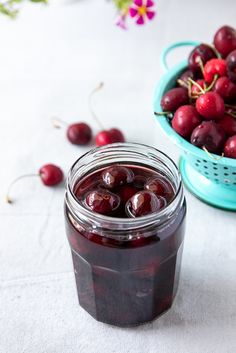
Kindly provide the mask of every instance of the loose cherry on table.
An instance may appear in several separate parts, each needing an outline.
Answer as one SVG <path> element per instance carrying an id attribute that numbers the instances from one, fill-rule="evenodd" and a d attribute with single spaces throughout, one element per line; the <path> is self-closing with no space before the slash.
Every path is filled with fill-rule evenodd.
<path id="1" fill-rule="evenodd" d="M 219 153 L 222 151 L 226 138 L 224 131 L 213 121 L 204 121 L 198 126 L 193 130 L 191 137 L 191 143 L 196 146 L 204 149 L 209 152 L 214 153 Z"/>
<path id="2" fill-rule="evenodd" d="M 219 53 L 224 57 L 225 57 L 236 48 L 236 33 L 235 29 L 229 26 L 223 26 L 217 31 L 214 37 L 214 44 Z"/>
<path id="3" fill-rule="evenodd" d="M 194 128 L 200 124 L 202 120 L 201 117 L 195 107 L 191 105 L 184 105 L 180 107 L 179 107 L 175 113 L 173 118 L 171 122 L 173 128 L 177 133 L 183 137 L 188 138 L 190 137 L 192 132 Z"/>
<path id="4" fill-rule="evenodd" d="M 69 125 L 70 124 L 68 124 L 62 120 L 57 118 L 52 119 L 54 127 L 58 128 L 62 128 L 62 126 L 66 126 L 66 134 L 67 138 L 72 144 L 79 145 L 86 145 L 91 142 L 92 138 L 92 131 L 89 125 L 83 122 L 74 123 Z"/>
<path id="5" fill-rule="evenodd" d="M 211 59 L 216 58 L 216 54 L 212 47 L 206 44 L 201 44 L 197 46 L 191 51 L 191 52 L 188 59 L 188 63 L 189 69 L 193 71 L 194 73 L 198 73 L 201 72 L 204 64 Z"/>
<path id="6" fill-rule="evenodd" d="M 224 153 L 225 157 L 233 158 L 236 159 L 236 135 L 229 137 L 225 144 L 224 149 Z"/>
<path id="7" fill-rule="evenodd" d="M 10 192 L 14 184 L 23 178 L 34 177 L 36 176 L 41 178 L 41 180 L 45 186 L 47 186 L 52 187 L 57 185 L 62 182 L 63 178 L 63 173 L 61 169 L 57 166 L 53 164 L 46 164 L 40 168 L 38 173 L 33 174 L 29 174 L 23 175 L 15 179 L 10 185 L 7 192 L 6 198 L 6 202 L 11 203 L 12 203 L 12 199 L 10 197 Z"/>
<path id="8" fill-rule="evenodd" d="M 207 92 L 199 97 L 196 102 L 196 108 L 199 114 L 208 120 L 217 120 L 221 119 L 224 115 L 225 111 L 225 107 L 224 102 L 220 95 L 218 93 L 214 92 Z"/>

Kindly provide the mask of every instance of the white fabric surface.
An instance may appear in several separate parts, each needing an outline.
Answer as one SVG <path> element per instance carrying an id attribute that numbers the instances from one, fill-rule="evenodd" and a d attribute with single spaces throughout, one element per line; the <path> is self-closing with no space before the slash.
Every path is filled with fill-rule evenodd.
<path id="1" fill-rule="evenodd" d="M 158 147 L 177 160 L 178 152 L 171 142 L 161 133 L 152 115 L 152 97 L 154 86 L 162 74 L 159 63 L 160 50 L 170 42 L 187 39 L 209 41 L 217 28 L 224 24 L 235 25 L 236 0 L 216 1 L 158 0 L 158 17 L 144 28 L 133 28 L 124 33 L 113 25 L 113 6 L 106 1 L 90 0 L 73 2 L 66 4 L 56 0 L 48 7 L 27 6 L 16 21 L 10 21 L 0 16 L 1 40 L 0 69 L 0 152 L 1 164 L 0 183 L 2 196 L 13 177 L 29 172 L 35 172 L 43 163 L 52 162 L 60 165 L 66 170 L 86 149 L 72 146 L 66 142 L 63 131 L 52 129 L 50 118 L 56 115 L 68 121 L 87 120 L 98 130 L 91 118 L 87 106 L 87 96 L 90 91 L 101 79 L 107 85 L 96 100 L 96 108 L 105 126 L 120 126 L 129 140 L 145 143 Z M 171 310 L 155 322 L 133 329 L 114 328 L 97 322 L 78 306 L 70 252 L 65 234 L 62 208 L 63 200 L 63 187 L 48 189 L 34 178 L 20 182 L 14 189 L 15 205 L 0 204 L 1 229 L 0 234 L 0 353 L 196 353 L 236 353 L 236 230 L 235 214 L 215 209 L 200 202 L 186 191 L 188 206 L 187 227 L 181 279 L 177 298 Z M 170 62 L 175 63 L 188 53 L 184 48 L 171 56 Z"/>

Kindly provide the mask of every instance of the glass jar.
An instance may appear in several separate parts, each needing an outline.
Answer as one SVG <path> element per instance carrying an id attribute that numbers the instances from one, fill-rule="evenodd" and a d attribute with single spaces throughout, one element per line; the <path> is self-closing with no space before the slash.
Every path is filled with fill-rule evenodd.
<path id="1" fill-rule="evenodd" d="M 68 175 L 65 199 L 65 209 L 66 231 L 71 249 L 79 301 L 80 305 L 98 321 L 122 327 L 141 324 L 152 320 L 170 308 L 177 291 L 180 271 L 184 237 L 186 206 L 181 179 L 178 169 L 171 159 L 161 152 L 145 145 L 124 143 L 126 144 L 114 144 L 94 149 L 78 159 L 72 167 Z M 118 218 L 106 216 L 93 212 L 80 204 L 74 194 L 76 184 L 86 176 L 95 171 L 110 165 L 122 163 L 150 168 L 159 172 L 167 178 L 174 190 L 174 196 L 171 202 L 161 211 L 137 218 Z"/>

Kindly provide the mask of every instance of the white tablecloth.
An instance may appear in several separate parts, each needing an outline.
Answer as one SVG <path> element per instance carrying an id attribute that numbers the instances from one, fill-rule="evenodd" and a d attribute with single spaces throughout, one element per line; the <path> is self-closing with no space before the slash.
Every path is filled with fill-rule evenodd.
<path id="1" fill-rule="evenodd" d="M 159 130 L 152 113 L 152 97 L 155 84 L 162 74 L 159 63 L 159 58 L 162 48 L 171 42 L 186 39 L 210 41 L 215 30 L 222 24 L 235 25 L 236 0 L 216 1 L 157 0 L 158 10 L 156 20 L 142 28 L 131 27 L 126 33 L 113 26 L 114 10 L 111 3 L 105 1 L 91 0 L 63 3 L 56 0 L 46 8 L 37 5 L 26 6 L 16 22 L 0 17 L 1 48 L 0 61 L 0 149 L 1 163 L 0 182 L 2 196 L 10 180 L 16 176 L 37 171 L 42 164 L 49 162 L 60 164 L 66 172 L 71 165 L 86 149 L 73 146 L 66 142 L 63 131 L 52 129 L 50 118 L 57 116 L 69 122 L 85 120 L 93 124 L 95 132 L 99 129 L 92 120 L 87 107 L 87 95 L 100 80 L 104 81 L 106 86 L 96 99 L 96 110 L 105 126 L 120 126 L 129 140 L 150 144 L 165 151 L 177 161 L 178 155 L 176 148 Z M 236 351 L 236 227 L 235 214 L 215 209 L 203 204 L 186 191 L 188 205 L 187 228 L 179 292 L 171 310 L 155 322 L 134 329 L 124 329 L 112 327 L 97 322 L 78 306 L 71 257 L 65 234 L 62 208 L 63 200 L 63 187 L 52 189 L 46 188 L 35 178 L 19 182 L 13 190 L 15 201 L 14 205 L 0 204 L 1 225 L 0 238 L 0 353 L 79 353 L 232 353 Z M 185 48 L 172 55 L 170 63 L 178 62 L 188 52 Z"/>

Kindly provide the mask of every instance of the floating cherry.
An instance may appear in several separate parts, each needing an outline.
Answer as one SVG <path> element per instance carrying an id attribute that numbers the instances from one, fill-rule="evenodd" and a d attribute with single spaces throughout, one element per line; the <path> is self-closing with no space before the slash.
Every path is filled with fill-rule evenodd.
<path id="1" fill-rule="evenodd" d="M 88 193 L 85 199 L 84 203 L 86 207 L 95 212 L 101 214 L 106 215 L 110 215 L 116 210 L 117 210 L 120 204 L 120 197 L 117 195 L 107 190 L 103 189 L 98 189 Z"/>
<path id="2" fill-rule="evenodd" d="M 160 196 L 160 197 L 156 196 L 153 192 L 147 191 L 138 191 L 132 198 L 127 201 L 126 206 L 126 211 L 128 215 L 128 216 L 135 217 L 139 217 L 147 215 L 160 210 L 166 205 L 166 202 L 164 198 Z"/>
<path id="3" fill-rule="evenodd" d="M 61 169 L 57 166 L 53 164 L 46 164 L 40 168 L 39 172 L 34 174 L 29 174 L 23 175 L 15 179 L 10 185 L 7 192 L 6 199 L 7 203 L 12 203 L 12 199 L 10 197 L 10 193 L 12 188 L 15 183 L 22 179 L 30 177 L 34 177 L 36 176 L 41 178 L 41 180 L 45 186 L 49 186 L 50 187 L 55 186 L 62 182 L 63 178 L 63 173 Z"/>
<path id="4" fill-rule="evenodd" d="M 109 188 L 109 189 L 113 188 L 127 184 L 129 184 L 133 181 L 134 177 L 134 173 L 129 169 L 127 167 L 119 166 L 111 166 L 103 171 L 102 176 L 102 178 L 104 186 Z"/>

